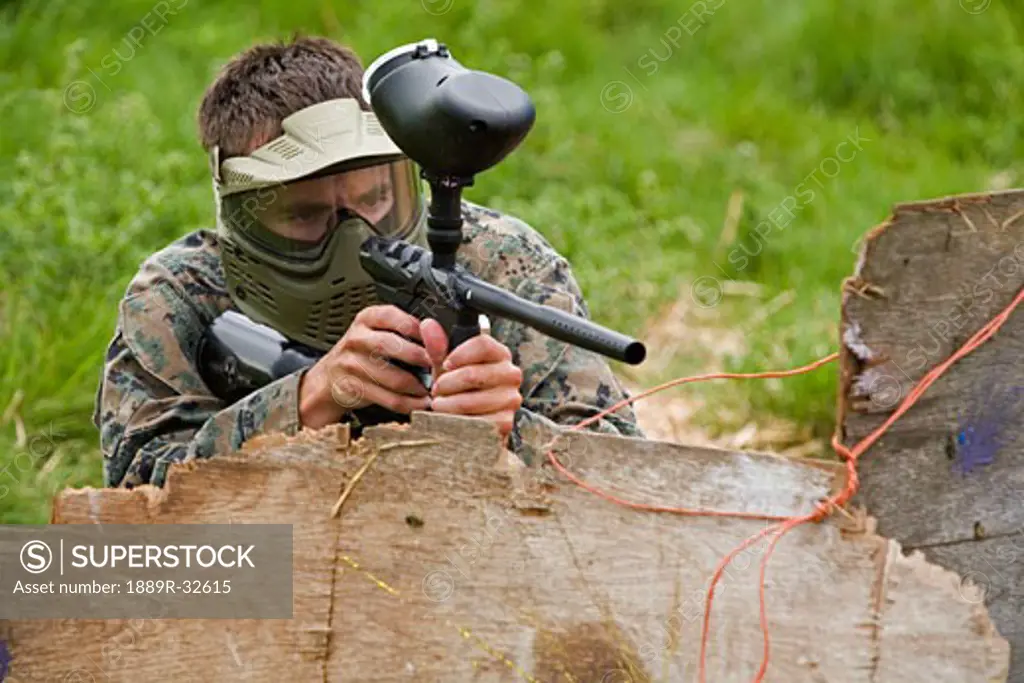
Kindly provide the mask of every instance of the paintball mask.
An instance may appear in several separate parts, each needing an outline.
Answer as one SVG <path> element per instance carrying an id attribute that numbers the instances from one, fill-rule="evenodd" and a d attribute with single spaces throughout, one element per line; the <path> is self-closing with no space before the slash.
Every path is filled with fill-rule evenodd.
<path id="1" fill-rule="evenodd" d="M 244 314 L 311 348 L 326 351 L 343 335 L 361 309 L 378 303 L 374 281 L 360 266 L 359 247 L 371 235 L 400 239 L 426 247 L 425 208 L 417 169 L 384 132 L 373 113 L 362 110 L 355 99 L 337 99 L 310 106 L 282 120 L 283 134 L 246 156 L 220 160 L 216 147 L 211 158 L 218 212 L 217 227 L 229 296 Z"/>

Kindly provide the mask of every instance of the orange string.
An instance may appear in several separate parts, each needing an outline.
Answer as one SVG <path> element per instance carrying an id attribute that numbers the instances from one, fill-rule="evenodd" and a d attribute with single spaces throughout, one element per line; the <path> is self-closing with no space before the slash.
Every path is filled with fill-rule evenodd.
<path id="1" fill-rule="evenodd" d="M 803 516 L 789 517 L 754 513 L 680 508 L 632 502 L 612 495 L 581 480 L 570 472 L 559 462 L 552 448 L 547 453 L 549 461 L 562 474 L 578 486 L 616 504 L 642 511 L 671 513 L 686 516 L 703 516 L 766 520 L 779 522 L 748 538 L 722 559 L 716 567 L 708 591 L 702 628 L 699 669 L 699 683 L 706 683 L 706 657 L 711 611 L 715 589 L 724 572 L 735 556 L 765 536 L 772 537 L 760 564 L 759 608 L 764 647 L 762 661 L 753 682 L 762 683 L 768 667 L 770 650 L 765 591 L 767 564 L 777 544 L 786 533 L 803 524 L 822 520 L 849 501 L 860 487 L 856 465 L 858 458 L 916 403 L 920 396 L 956 362 L 982 345 L 1000 329 L 1024 298 L 1023 288 L 1008 306 L 977 332 L 955 353 L 927 373 L 883 424 L 849 449 L 839 441 L 839 424 L 830 442 L 839 456 L 846 462 L 847 480 L 843 490 L 816 506 L 816 511 Z M 624 406 L 663 390 L 683 384 L 714 379 L 753 379 L 786 377 L 809 372 L 838 358 L 839 353 L 833 353 L 811 364 L 791 370 L 748 374 L 730 373 L 716 373 L 672 380 L 617 403 L 613 406 L 570 427 L 568 431 L 578 431 Z"/>

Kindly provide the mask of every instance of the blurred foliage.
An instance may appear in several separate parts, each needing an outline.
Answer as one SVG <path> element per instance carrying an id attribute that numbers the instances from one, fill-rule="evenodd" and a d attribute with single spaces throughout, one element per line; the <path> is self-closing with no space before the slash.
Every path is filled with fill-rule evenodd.
<path id="1" fill-rule="evenodd" d="M 48 497 L 56 486 L 101 483 L 96 435 L 89 421 L 102 359 L 124 288 L 145 256 L 186 232 L 212 224 L 212 197 L 206 162 L 196 140 L 194 114 L 205 87 L 228 57 L 257 41 L 286 38 L 296 31 L 328 35 L 353 46 L 366 60 L 401 43 L 433 35 L 447 43 L 463 64 L 505 75 L 528 89 L 538 108 L 538 122 L 526 142 L 506 163 L 480 177 L 467 197 L 514 213 L 540 230 L 572 261 L 596 320 L 637 333 L 666 302 L 690 295 L 691 282 L 701 276 L 758 282 L 762 298 L 724 298 L 715 310 L 720 326 L 741 325 L 774 295 L 792 290 L 795 301 L 745 333 L 749 353 L 731 360 L 732 369 L 747 371 L 802 364 L 836 349 L 840 281 L 853 269 L 855 242 L 897 202 L 1018 184 L 1023 126 L 1012 113 L 1024 105 L 1024 2 L 1002 0 L 973 15 L 984 0 L 922 0 L 780 3 L 763 0 L 708 0 L 693 7 L 719 7 L 701 18 L 684 4 L 662 0 L 560 0 L 417 0 L 325 2 L 262 0 L 252 2 L 7 0 L 0 3 L 0 279 L 0 414 L 20 389 L 26 438 L 51 430 L 60 444 L 30 462 L 16 445 L 15 418 L 0 425 L 0 520 L 37 523 L 48 517 Z M 829 433 L 834 416 L 835 372 L 825 370 L 783 382 L 692 388 L 710 404 L 782 414 Z M 756 228 L 802 187 L 814 191 L 789 223 L 760 238 Z M 728 197 L 741 190 L 746 201 L 734 237 L 720 245 Z M 693 372 L 699 365 L 682 340 L 669 372 Z M 848 162 L 828 162 L 843 139 L 867 139 Z M 759 252 L 741 268 L 743 250 Z"/>

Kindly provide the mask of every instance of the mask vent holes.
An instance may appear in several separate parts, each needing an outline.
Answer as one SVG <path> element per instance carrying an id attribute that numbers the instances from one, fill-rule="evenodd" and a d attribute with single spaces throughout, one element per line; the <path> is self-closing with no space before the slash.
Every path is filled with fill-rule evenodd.
<path id="1" fill-rule="evenodd" d="M 331 336 L 344 334 L 351 322 L 359 311 L 366 307 L 377 303 L 375 284 L 370 284 L 337 294 L 330 298 L 330 303 L 325 328 L 325 333 Z"/>
<path id="2" fill-rule="evenodd" d="M 246 173 L 242 173 L 235 171 L 228 171 L 223 175 L 229 184 L 245 184 L 251 182 L 253 179 L 253 175 Z"/>
<path id="3" fill-rule="evenodd" d="M 319 330 L 323 321 L 324 301 L 318 300 L 311 305 L 305 327 L 305 333 L 310 337 L 318 339 L 320 338 Z"/>
<path id="4" fill-rule="evenodd" d="M 286 138 L 282 138 L 275 141 L 267 147 L 267 150 L 279 155 L 286 160 L 290 160 L 302 154 L 302 148 Z"/>
<path id="5" fill-rule="evenodd" d="M 247 293 L 252 295 L 267 307 L 269 311 L 276 312 L 278 308 L 269 288 L 264 283 L 257 281 L 250 277 L 245 277 L 244 281 L 247 285 Z"/>
<path id="6" fill-rule="evenodd" d="M 227 275 L 239 283 L 235 288 L 236 296 L 240 299 L 244 300 L 251 296 L 266 306 L 269 311 L 276 312 L 278 308 L 276 301 L 269 286 L 265 283 L 256 279 L 245 269 L 245 265 L 256 263 L 233 245 L 226 243 L 226 254 L 233 258 L 225 259 L 224 264 Z"/>

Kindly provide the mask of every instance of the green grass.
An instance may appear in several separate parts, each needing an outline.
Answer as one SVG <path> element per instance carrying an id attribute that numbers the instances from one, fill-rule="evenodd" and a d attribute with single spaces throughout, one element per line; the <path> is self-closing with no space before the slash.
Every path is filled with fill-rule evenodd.
<path id="1" fill-rule="evenodd" d="M 181 234 L 212 223 L 212 198 L 205 159 L 195 139 L 194 113 L 205 86 L 225 59 L 257 40 L 284 37 L 297 30 L 330 35 L 354 46 L 367 60 L 400 43 L 432 35 L 447 42 L 463 64 L 508 76 L 529 90 L 538 108 L 537 124 L 525 143 L 506 163 L 480 177 L 467 198 L 513 212 L 539 229 L 573 262 L 595 318 L 636 334 L 659 307 L 689 291 L 698 276 L 758 282 L 765 289 L 763 300 L 726 297 L 714 310 L 721 324 L 742 325 L 770 296 L 792 290 L 795 301 L 749 332 L 750 353 L 732 364 L 744 372 L 806 363 L 835 349 L 840 282 L 854 267 L 853 243 L 897 202 L 986 189 L 997 175 L 1015 186 L 1021 173 L 1024 3 L 997 0 L 981 14 L 969 14 L 954 0 L 780 3 L 763 0 L 726 0 L 697 31 L 685 4 L 664 0 L 450 1 L 451 10 L 437 17 L 424 10 L 446 4 L 417 0 L 326 2 L 266 0 L 251 3 L 168 0 L 178 14 L 147 18 L 150 28 L 132 54 L 124 39 L 157 4 L 148 0 L 0 2 L 0 353 L 0 414 L 18 391 L 27 447 L 17 448 L 15 420 L 0 424 L 0 509 L 3 522 L 44 522 L 54 489 L 101 483 L 96 435 L 89 421 L 104 349 L 112 332 L 118 299 L 142 258 Z M 833 421 L 836 373 L 832 369 L 778 383 L 696 387 L 710 404 L 728 403 L 792 418 L 828 433 Z M 756 229 L 846 138 L 857 131 L 869 141 L 829 179 L 784 229 L 774 228 L 757 256 L 744 263 L 740 245 L 757 252 Z M 737 189 L 746 197 L 734 242 L 719 246 L 728 197 Z M 675 373 L 697 370 L 695 359 L 682 351 L 669 368 Z"/>

